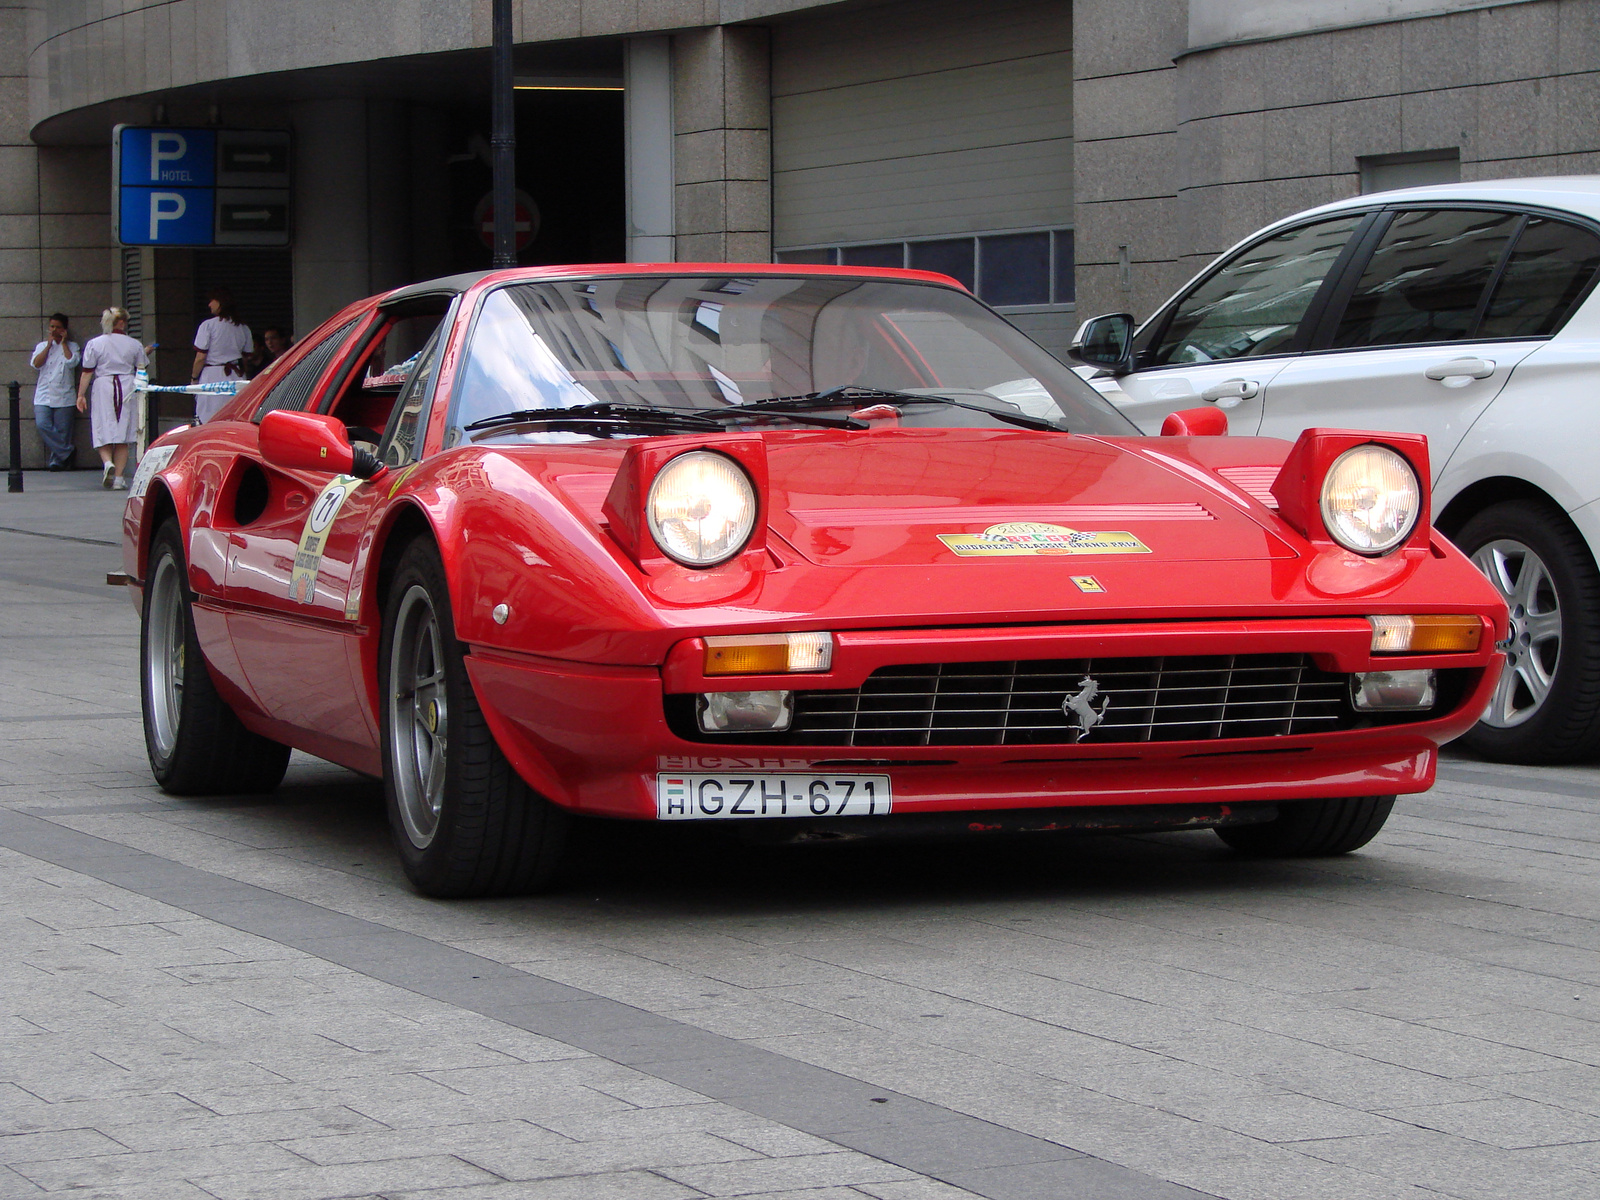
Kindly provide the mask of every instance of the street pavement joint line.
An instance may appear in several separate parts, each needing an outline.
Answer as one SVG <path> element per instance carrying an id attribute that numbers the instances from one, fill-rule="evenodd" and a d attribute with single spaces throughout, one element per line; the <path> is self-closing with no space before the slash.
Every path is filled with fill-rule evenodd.
<path id="1" fill-rule="evenodd" d="M 105 720 L 110 719 L 138 719 L 143 715 L 138 712 L 108 712 L 110 713 L 53 714 L 14 716 L 0 716 L 0 724 L 36 723 L 49 722 Z"/>
<path id="2" fill-rule="evenodd" d="M 994 1200 L 1214 1200 L 1211 1196 L 995 1123 L 874 1085 L 413 934 L 103 839 L 15 809 L 0 809 L 0 846 L 317 957 L 386 983 L 554 1040 L 837 1144 Z"/>
<path id="3" fill-rule="evenodd" d="M 109 547 L 118 547 L 121 543 L 114 541 L 81 537 L 70 535 L 56 534 L 10 526 L 0 526 L 0 532 L 11 533 L 37 537 L 53 540 Z"/>
<path id="4" fill-rule="evenodd" d="M 115 598 L 106 585 L 96 586 L 73 583 L 41 577 L 24 575 L 7 572 L 0 572 L 0 580 L 23 586 L 82 594 L 110 600 Z"/>
<path id="5" fill-rule="evenodd" d="M 1516 792 L 1534 794 L 1552 794 L 1585 799 L 1600 799 L 1600 788 L 1563 780 L 1541 780 L 1536 777 L 1525 781 L 1514 778 L 1502 778 L 1488 772 L 1466 771 L 1451 771 L 1442 767 L 1435 773 L 1440 781 L 1458 785 L 1507 790 Z M 1488 800 L 1493 797 L 1480 797 Z"/>

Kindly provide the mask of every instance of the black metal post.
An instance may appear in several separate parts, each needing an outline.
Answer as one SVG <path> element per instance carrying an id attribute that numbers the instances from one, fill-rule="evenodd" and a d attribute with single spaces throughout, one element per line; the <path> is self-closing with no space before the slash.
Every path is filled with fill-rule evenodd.
<path id="1" fill-rule="evenodd" d="M 21 383 L 13 380 L 8 386 L 9 428 L 10 449 L 9 458 L 8 492 L 13 493 L 20 493 L 24 491 L 21 444 Z"/>
<path id="2" fill-rule="evenodd" d="M 492 188 L 494 239 L 492 267 L 516 266 L 515 227 L 515 130 L 511 0 L 492 0 L 492 126 L 490 139 L 493 177 Z"/>

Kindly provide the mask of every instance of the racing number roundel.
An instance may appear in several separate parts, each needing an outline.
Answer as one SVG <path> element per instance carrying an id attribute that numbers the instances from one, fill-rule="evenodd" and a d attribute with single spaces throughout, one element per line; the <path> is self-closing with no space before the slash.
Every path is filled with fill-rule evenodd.
<path id="1" fill-rule="evenodd" d="M 352 475 L 338 475 L 324 488 L 311 508 L 298 545 L 290 578 L 289 599 L 309 605 L 315 601 L 315 586 L 326 544 L 327 531 L 358 481 Z"/>

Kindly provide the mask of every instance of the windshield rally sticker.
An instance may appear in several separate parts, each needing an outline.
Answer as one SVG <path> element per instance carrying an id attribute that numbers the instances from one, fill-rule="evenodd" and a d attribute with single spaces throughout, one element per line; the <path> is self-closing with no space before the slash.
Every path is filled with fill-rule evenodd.
<path id="1" fill-rule="evenodd" d="M 938 534 L 938 539 L 957 555 L 976 557 L 1131 554 L 1150 553 L 1150 549 L 1131 533 L 1120 531 L 1079 531 L 1058 525 L 1034 522 L 1008 522 L 991 526 L 979 534 Z"/>
<path id="2" fill-rule="evenodd" d="M 289 595 L 291 600 L 307 604 L 314 603 L 316 581 L 325 549 L 328 531 L 344 502 L 359 481 L 355 476 L 337 475 L 321 492 L 312 507 L 298 544 L 290 579 Z"/>

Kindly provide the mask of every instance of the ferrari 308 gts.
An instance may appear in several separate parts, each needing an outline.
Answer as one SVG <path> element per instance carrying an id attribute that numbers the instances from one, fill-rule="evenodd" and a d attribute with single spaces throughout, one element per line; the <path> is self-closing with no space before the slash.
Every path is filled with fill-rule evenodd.
<path id="1" fill-rule="evenodd" d="M 155 779 L 175 795 L 265 791 L 281 782 L 291 746 L 384 780 L 393 838 L 412 884 L 431 896 L 506 894 L 550 886 L 572 817 L 731 822 L 769 841 L 1017 830 L 1214 830 L 1236 851 L 1276 855 L 1337 855 L 1373 838 L 1398 795 L 1431 787 L 1438 745 L 1471 727 L 1493 693 L 1508 623 L 1499 594 L 1429 523 L 1427 442 L 1419 436 L 1312 429 L 1295 441 L 1229 437 L 1215 408 L 1173 413 L 1161 437 L 1144 437 L 1083 381 L 947 277 L 908 271 L 752 265 L 630 265 L 506 270 L 436 280 L 356 303 L 326 321 L 207 423 L 162 437 L 141 461 L 124 516 L 124 563 L 140 615 L 144 730 Z"/>

